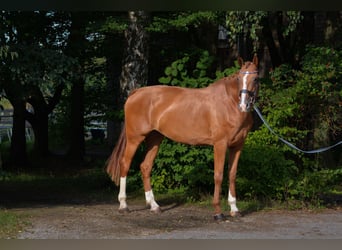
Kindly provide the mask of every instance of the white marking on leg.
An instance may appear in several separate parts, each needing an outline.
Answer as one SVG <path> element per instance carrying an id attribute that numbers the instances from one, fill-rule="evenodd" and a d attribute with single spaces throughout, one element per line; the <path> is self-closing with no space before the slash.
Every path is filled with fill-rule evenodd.
<path id="1" fill-rule="evenodd" d="M 231 212 L 237 212 L 239 211 L 236 205 L 236 198 L 232 196 L 230 190 L 229 191 L 228 202 L 230 206 L 231 210 Z"/>
<path id="2" fill-rule="evenodd" d="M 120 180 L 120 191 L 118 197 L 118 199 L 120 203 L 119 210 L 122 210 L 127 209 L 126 196 L 127 198 L 126 193 L 126 177 L 121 177 Z"/>
<path id="3" fill-rule="evenodd" d="M 154 198 L 153 192 L 151 188 L 151 190 L 147 192 L 145 192 L 146 204 L 150 206 L 151 207 L 151 211 L 154 211 L 159 209 L 159 206 L 156 202 Z"/>

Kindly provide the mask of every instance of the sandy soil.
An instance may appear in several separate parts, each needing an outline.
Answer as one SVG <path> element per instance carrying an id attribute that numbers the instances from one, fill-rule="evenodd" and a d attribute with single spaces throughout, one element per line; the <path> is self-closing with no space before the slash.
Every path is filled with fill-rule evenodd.
<path id="1" fill-rule="evenodd" d="M 159 214 L 154 214 L 147 210 L 142 202 L 130 205 L 131 212 L 126 214 L 120 214 L 117 209 L 119 204 L 113 203 L 84 204 L 66 205 L 43 205 L 10 209 L 15 212 L 29 215 L 30 225 L 17 236 L 21 239 L 342 239 L 342 208 L 326 209 L 314 212 L 306 210 L 290 211 L 283 210 L 279 211 L 265 211 L 249 213 L 238 219 L 230 218 L 226 221 L 218 223 L 213 220 L 211 208 L 194 205 L 167 204 L 162 206 L 163 212 Z"/>

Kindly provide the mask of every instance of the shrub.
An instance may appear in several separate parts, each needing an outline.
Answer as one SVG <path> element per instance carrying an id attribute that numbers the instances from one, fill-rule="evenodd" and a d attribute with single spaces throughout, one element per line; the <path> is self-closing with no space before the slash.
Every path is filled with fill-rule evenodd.
<path id="1" fill-rule="evenodd" d="M 198 146 L 196 147 L 170 141 L 166 139 L 162 143 L 158 156 L 155 161 L 155 165 L 152 174 L 152 184 L 156 192 L 165 192 L 168 190 L 177 190 L 185 192 L 189 192 L 198 194 L 207 190 L 213 185 L 213 151 L 211 147 Z"/>

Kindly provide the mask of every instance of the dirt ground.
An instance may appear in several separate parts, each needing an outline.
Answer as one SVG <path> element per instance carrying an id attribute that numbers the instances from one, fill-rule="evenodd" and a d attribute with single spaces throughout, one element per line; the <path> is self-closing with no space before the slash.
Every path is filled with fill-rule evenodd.
<path id="1" fill-rule="evenodd" d="M 126 214 L 118 213 L 118 203 L 106 203 L 65 205 L 61 204 L 18 207 L 9 209 L 14 212 L 27 215 L 30 223 L 17 237 L 21 239 L 342 239 L 342 207 L 338 207 L 316 211 L 301 210 L 295 211 L 278 210 L 253 212 L 246 214 L 237 219 L 230 218 L 226 221 L 218 223 L 213 220 L 212 208 L 195 205 L 170 203 L 161 205 L 163 212 L 159 214 L 154 214 L 144 207 L 144 202 L 129 203 L 131 212 Z"/>

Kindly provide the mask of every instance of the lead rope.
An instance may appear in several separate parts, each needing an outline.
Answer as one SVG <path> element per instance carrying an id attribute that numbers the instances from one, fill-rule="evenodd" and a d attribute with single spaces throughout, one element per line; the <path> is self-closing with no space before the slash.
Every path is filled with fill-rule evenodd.
<path id="1" fill-rule="evenodd" d="M 303 153 L 310 154 L 319 153 L 327 151 L 342 144 L 342 141 L 340 141 L 333 145 L 327 147 L 319 148 L 321 149 L 309 150 L 310 151 L 300 149 L 277 134 L 275 132 L 270 126 L 264 118 L 261 113 L 259 109 L 254 105 L 254 109 L 264 124 L 269 130 L 272 134 L 273 134 L 281 141 L 290 147 L 298 151 Z"/>

